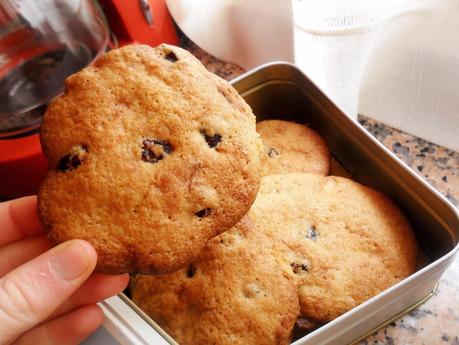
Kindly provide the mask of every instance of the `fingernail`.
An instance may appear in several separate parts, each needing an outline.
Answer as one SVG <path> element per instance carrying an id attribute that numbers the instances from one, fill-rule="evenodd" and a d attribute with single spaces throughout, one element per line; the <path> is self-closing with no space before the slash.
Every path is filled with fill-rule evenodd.
<path id="1" fill-rule="evenodd" d="M 63 280 L 70 281 L 76 279 L 86 272 L 91 264 L 90 252 L 82 242 L 78 241 L 70 241 L 60 245 L 56 249 L 55 255 L 51 259 L 51 265 L 53 269 Z"/>

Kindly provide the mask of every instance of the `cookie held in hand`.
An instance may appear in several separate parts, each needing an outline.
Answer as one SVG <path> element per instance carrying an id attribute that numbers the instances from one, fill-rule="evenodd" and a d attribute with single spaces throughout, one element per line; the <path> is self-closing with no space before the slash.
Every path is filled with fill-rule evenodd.
<path id="1" fill-rule="evenodd" d="M 52 240 L 57 243 L 76 238 L 88 240 L 98 252 L 97 270 L 108 273 L 139 272 L 152 274 L 170 272 L 185 266 L 197 256 L 209 239 L 229 229 L 241 219 L 253 202 L 259 186 L 259 152 L 262 144 L 255 130 L 255 118 L 250 108 L 228 83 L 207 71 L 191 54 L 180 48 L 164 45 L 153 48 L 141 45 L 130 45 L 110 52 L 85 69 L 66 79 L 66 92 L 52 103 L 46 112 L 41 130 L 42 147 L 51 168 L 39 191 L 39 215 Z"/>

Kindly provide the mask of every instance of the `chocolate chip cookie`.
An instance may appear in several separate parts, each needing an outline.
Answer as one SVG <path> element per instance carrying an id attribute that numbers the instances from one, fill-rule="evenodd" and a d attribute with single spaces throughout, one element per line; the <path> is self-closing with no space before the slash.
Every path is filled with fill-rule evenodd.
<path id="1" fill-rule="evenodd" d="M 284 173 L 312 173 L 325 176 L 329 174 L 330 166 L 330 153 L 327 145 L 323 138 L 316 132 L 308 127 L 294 122 L 279 120 L 267 120 L 257 123 L 256 130 L 260 135 L 265 146 L 264 154 L 260 155 L 261 165 L 261 172 L 262 176 Z"/>
<path id="2" fill-rule="evenodd" d="M 415 238 L 408 222 L 396 205 L 380 192 L 345 178 L 331 176 L 326 177 L 310 174 L 286 174 L 263 177 L 258 196 L 248 215 L 258 231 L 262 231 L 288 247 L 288 251 L 282 251 L 277 254 L 291 266 L 289 272 L 298 284 L 298 292 L 302 316 L 315 321 L 325 322 L 333 319 L 393 285 L 414 272 L 416 267 L 417 247 Z"/>
<path id="3" fill-rule="evenodd" d="M 51 239 L 56 243 L 75 238 L 88 240 L 98 252 L 98 271 L 110 273 L 137 272 L 154 274 L 170 272 L 185 266 L 197 256 L 209 239 L 229 229 L 239 221 L 248 210 L 256 195 L 259 184 L 259 155 L 262 145 L 255 128 L 255 118 L 250 108 L 228 83 L 207 71 L 190 53 L 177 47 L 162 45 L 155 48 L 141 45 L 130 45 L 110 52 L 88 67 L 67 79 L 65 94 L 57 98 L 49 107 L 44 117 L 41 133 L 42 146 L 51 168 L 39 191 L 39 213 Z"/>
<path id="4" fill-rule="evenodd" d="M 277 261 L 273 253 L 275 244 L 262 233 L 252 231 L 250 221 L 246 218 L 232 229 L 212 239 L 197 259 L 187 267 L 173 273 L 162 276 L 136 276 L 131 283 L 133 301 L 149 315 L 180 344 L 205 345 L 209 344 L 230 345 L 244 345 L 249 344 L 260 345 L 289 344 L 291 331 L 299 311 L 298 297 L 293 279 L 283 274 L 282 263 Z"/>

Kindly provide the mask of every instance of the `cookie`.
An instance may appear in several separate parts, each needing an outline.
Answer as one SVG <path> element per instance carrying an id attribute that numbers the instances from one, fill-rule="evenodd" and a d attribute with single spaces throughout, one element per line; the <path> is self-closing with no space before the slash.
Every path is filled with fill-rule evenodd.
<path id="1" fill-rule="evenodd" d="M 290 249 L 277 254 L 290 263 L 290 273 L 298 283 L 298 292 L 302 317 L 321 322 L 327 322 L 358 305 L 413 273 L 416 267 L 417 248 L 415 238 L 408 222 L 399 209 L 382 193 L 345 178 L 331 176 L 326 177 L 310 174 L 286 174 L 263 177 L 258 196 L 248 215 L 256 228 L 272 237 L 274 241 L 282 241 Z"/>
<path id="2" fill-rule="evenodd" d="M 45 115 L 41 131 L 42 146 L 51 168 L 39 191 L 39 215 L 52 240 L 56 243 L 75 238 L 88 240 L 98 252 L 97 270 L 105 273 L 138 272 L 154 274 L 170 272 L 185 266 L 197 256 L 209 239 L 229 229 L 239 221 L 248 210 L 256 195 L 259 184 L 259 155 L 262 145 L 255 128 L 255 118 L 250 108 L 228 83 L 207 71 L 196 58 L 183 49 L 166 45 L 155 48 L 141 45 L 131 45 L 109 52 L 92 65 L 66 79 L 66 92 L 50 105 Z"/>
<path id="3" fill-rule="evenodd" d="M 150 316 L 181 345 L 205 345 L 209 344 L 230 345 L 247 345 L 289 344 L 291 331 L 299 311 L 297 292 L 293 280 L 283 274 L 283 270 L 273 254 L 274 243 L 260 232 L 252 232 L 249 219 L 244 219 L 234 228 L 211 240 L 196 260 L 186 268 L 164 276 L 136 276 L 131 284 L 133 301 Z"/>
<path id="4" fill-rule="evenodd" d="M 258 123 L 256 128 L 261 137 L 265 147 L 264 153 L 260 156 L 262 176 L 285 173 L 311 173 L 325 176 L 329 174 L 330 166 L 330 153 L 327 145 L 323 138 L 313 130 L 303 125 L 289 121 L 277 120 L 266 120 Z"/>

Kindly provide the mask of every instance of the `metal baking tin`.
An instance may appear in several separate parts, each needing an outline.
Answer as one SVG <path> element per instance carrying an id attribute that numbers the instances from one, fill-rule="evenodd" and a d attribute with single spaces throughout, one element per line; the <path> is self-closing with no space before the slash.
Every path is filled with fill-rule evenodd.
<path id="1" fill-rule="evenodd" d="M 353 343 L 418 305 L 432 294 L 441 276 L 457 255 L 459 238 L 459 215 L 454 206 L 419 177 L 406 165 L 340 109 L 310 80 L 296 67 L 290 63 L 276 62 L 263 65 L 248 72 L 232 81 L 233 85 L 252 108 L 258 120 L 276 118 L 306 123 L 319 132 L 326 140 L 332 154 L 332 175 L 346 176 L 381 191 L 390 197 L 403 211 L 410 221 L 421 249 L 427 258 L 417 272 L 348 312 L 308 334 L 293 341 L 293 345 L 340 345 Z M 121 300 L 132 308 L 154 329 L 158 330 L 165 340 L 172 343 L 171 339 L 150 319 L 144 314 L 125 296 Z"/>

